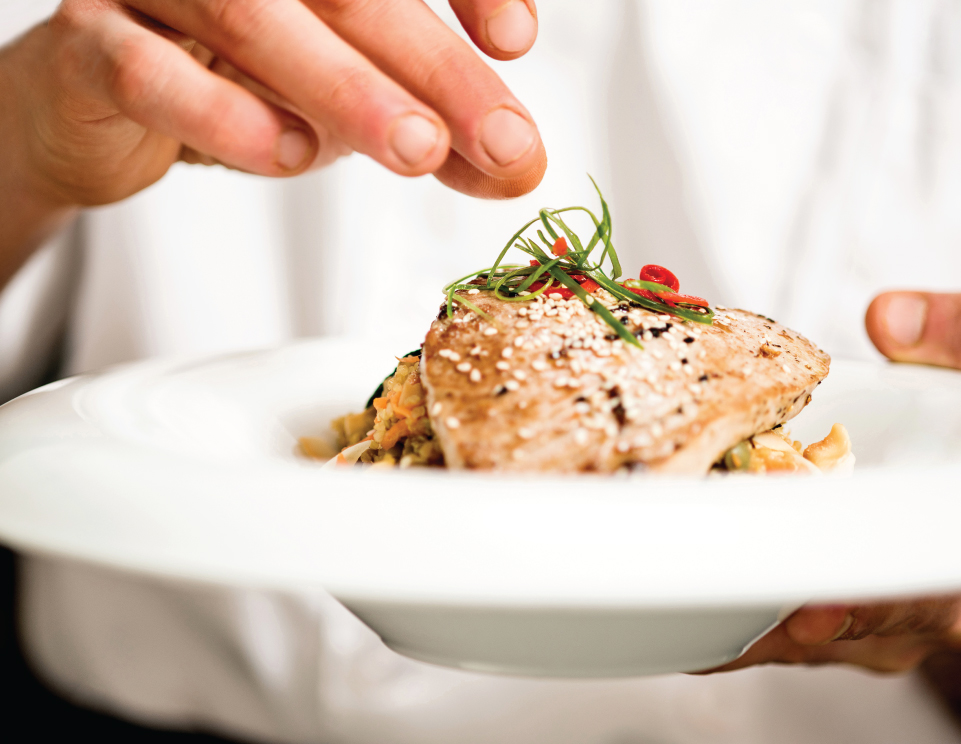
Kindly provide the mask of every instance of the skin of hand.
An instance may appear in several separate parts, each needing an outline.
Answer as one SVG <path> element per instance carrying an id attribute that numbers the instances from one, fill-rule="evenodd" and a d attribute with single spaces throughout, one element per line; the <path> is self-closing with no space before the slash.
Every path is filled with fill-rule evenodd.
<path id="1" fill-rule="evenodd" d="M 159 180 L 176 160 L 225 166 L 274 178 L 296 175 L 356 150 L 403 176 L 433 175 L 453 189 L 482 198 L 511 198 L 528 192 L 538 185 L 546 168 L 546 153 L 531 115 L 481 57 L 419 0 L 65 0 L 50 19 L 0 51 L 0 287 L 43 239 L 79 207 L 116 202 Z M 532 0 L 449 0 L 454 12 L 478 49 L 496 60 L 512 60 L 528 52 L 537 34 L 537 14 Z"/>
<path id="2" fill-rule="evenodd" d="M 961 646 L 961 594 L 901 601 L 842 605 L 803 606 L 757 642 L 739 659 L 709 672 L 728 671 L 765 663 L 847 663 L 882 672 L 900 672 L 915 668 L 933 654 L 939 654 L 950 664 L 949 675 L 940 672 L 934 682 L 940 689 L 947 678 L 952 688 L 957 687 Z M 893 361 L 926 364 L 961 369 L 961 294 L 898 291 L 881 294 L 872 301 L 866 315 L 866 329 L 876 348 Z M 955 698 L 958 691 L 948 691 Z"/>

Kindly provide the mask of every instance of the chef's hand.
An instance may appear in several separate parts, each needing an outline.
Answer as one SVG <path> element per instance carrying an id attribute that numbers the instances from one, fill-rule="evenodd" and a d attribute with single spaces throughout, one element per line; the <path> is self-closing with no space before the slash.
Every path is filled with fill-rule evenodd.
<path id="1" fill-rule="evenodd" d="M 540 182 L 546 167 L 545 151 L 532 117 L 479 55 L 419 0 L 64 0 L 52 18 L 0 52 L 0 287 L 38 242 L 78 206 L 117 202 L 158 180 L 175 161 L 215 163 L 266 176 L 290 176 L 328 163 L 351 150 L 366 154 L 393 172 L 410 177 L 431 173 L 448 186 L 481 198 L 508 198 L 529 192 Z M 509 61 L 526 53 L 538 32 L 533 0 L 449 0 L 475 46 L 492 58 Z"/>
<path id="2" fill-rule="evenodd" d="M 870 604 L 803 607 L 752 646 L 742 657 L 713 671 L 726 671 L 764 663 L 849 663 L 879 671 L 904 671 L 915 667 L 935 652 L 942 652 L 936 673 L 926 669 L 940 688 L 945 681 L 956 689 L 961 668 L 958 656 L 949 652 L 961 651 L 961 594 L 920 600 Z M 928 364 L 961 369 L 961 294 L 944 294 L 920 292 L 889 292 L 876 297 L 867 310 L 866 327 L 871 340 L 882 353 L 896 361 Z"/>
<path id="3" fill-rule="evenodd" d="M 98 204 L 120 200 L 158 179 L 176 159 L 219 163 L 265 176 L 289 176 L 352 151 L 364 153 L 394 172 L 408 177 L 432 173 L 451 187 L 476 196 L 507 197 L 529 192 L 540 180 L 547 164 L 544 149 L 530 114 L 486 63 L 420 0 L 65 0 L 51 19 L 8 50 L 8 80 L 18 115 L 14 133 L 24 150 L 25 166 L 50 193 L 79 204 Z M 478 48 L 495 59 L 508 60 L 522 56 L 534 42 L 537 26 L 532 0 L 450 0 L 458 18 Z"/>
<path id="4" fill-rule="evenodd" d="M 754 644 L 746 653 L 731 663 L 710 671 L 729 671 L 764 663 L 806 664 L 847 663 L 882 672 L 899 672 L 914 668 L 935 651 L 961 650 L 961 595 L 943 597 L 885 603 L 808 606 L 803 607 Z"/>

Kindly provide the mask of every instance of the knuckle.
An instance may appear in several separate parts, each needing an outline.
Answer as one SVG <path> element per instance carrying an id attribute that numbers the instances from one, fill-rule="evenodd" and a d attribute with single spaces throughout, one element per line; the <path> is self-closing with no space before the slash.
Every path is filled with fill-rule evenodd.
<path id="1" fill-rule="evenodd" d="M 111 50 L 108 57 L 109 70 L 108 77 L 108 88 L 114 101 L 122 107 L 133 107 L 155 88 L 158 66 L 144 47 L 130 38 L 119 40 Z"/>
<path id="2" fill-rule="evenodd" d="M 225 43 L 237 45 L 258 36 L 264 29 L 267 20 L 276 5 L 277 0 L 208 0 L 201 5 L 205 23 L 219 35 Z"/>
<path id="3" fill-rule="evenodd" d="M 336 81 L 323 95 L 326 107 L 335 115 L 348 115 L 360 108 L 369 97 L 373 82 L 368 71 L 358 68 L 346 68 L 337 77 Z"/>
<path id="4" fill-rule="evenodd" d="M 56 33 L 63 34 L 75 33 L 89 27 L 97 16 L 107 8 L 108 4 L 100 0 L 63 0 L 51 17 L 48 22 L 48 27 Z"/>

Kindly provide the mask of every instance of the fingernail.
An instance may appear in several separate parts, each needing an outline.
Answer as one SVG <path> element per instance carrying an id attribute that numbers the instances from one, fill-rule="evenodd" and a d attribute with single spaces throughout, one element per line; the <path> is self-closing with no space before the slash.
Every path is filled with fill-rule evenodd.
<path id="1" fill-rule="evenodd" d="M 535 133 L 532 124 L 516 113 L 506 108 L 499 108 L 488 113 L 482 124 L 480 142 L 487 153 L 498 165 L 505 166 L 517 160 L 529 151 L 535 140 Z"/>
<path id="2" fill-rule="evenodd" d="M 276 161 L 283 169 L 293 172 L 300 170 L 305 164 L 305 160 L 311 155 L 312 145 L 311 140 L 307 133 L 300 129 L 286 129 L 278 138 L 276 144 Z"/>
<path id="3" fill-rule="evenodd" d="M 829 641 L 826 641 L 829 643 L 837 640 L 849 630 L 853 624 L 854 618 L 852 614 L 847 614 L 842 624 L 839 629 Z"/>
<path id="4" fill-rule="evenodd" d="M 487 19 L 486 25 L 488 39 L 495 48 L 506 53 L 513 53 L 520 52 L 526 49 L 533 43 L 536 33 L 536 22 L 525 3 L 520 0 L 512 0 L 499 8 L 494 14 Z"/>
<path id="5" fill-rule="evenodd" d="M 434 149 L 440 135 L 437 125 L 419 114 L 409 114 L 400 118 L 394 125 L 389 138 L 390 145 L 397 156 L 408 165 L 415 166 L 422 162 Z"/>
<path id="6" fill-rule="evenodd" d="M 891 340 L 899 346 L 907 347 L 916 345 L 921 339 L 927 315 L 927 300 L 921 296 L 910 294 L 896 294 L 889 299 L 885 310 L 884 321 L 886 329 Z"/>

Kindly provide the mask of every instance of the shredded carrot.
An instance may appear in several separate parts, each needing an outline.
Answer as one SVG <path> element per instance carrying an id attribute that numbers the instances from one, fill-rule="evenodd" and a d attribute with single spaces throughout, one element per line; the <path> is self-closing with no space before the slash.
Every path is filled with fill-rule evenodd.
<path id="1" fill-rule="evenodd" d="M 400 402 L 403 389 L 394 391 L 391 397 L 391 401 L 393 408 L 393 412 L 396 417 L 401 418 L 407 417 L 411 413 L 411 409 L 404 406 Z"/>
<path id="2" fill-rule="evenodd" d="M 373 400 L 373 405 L 376 410 L 383 410 L 387 407 L 388 401 L 388 397 L 378 397 Z"/>
<path id="3" fill-rule="evenodd" d="M 386 450 L 394 446 L 401 437 L 409 433 L 409 428 L 407 419 L 403 419 L 392 426 L 386 433 L 381 442 L 381 447 Z"/>

